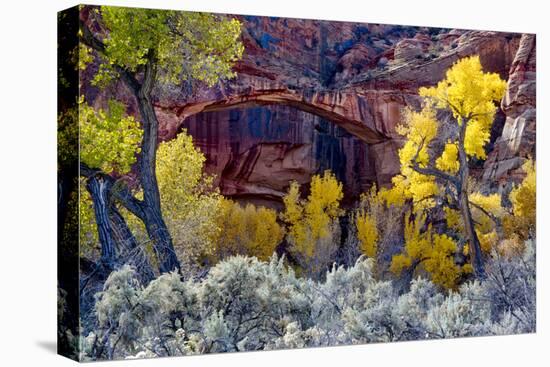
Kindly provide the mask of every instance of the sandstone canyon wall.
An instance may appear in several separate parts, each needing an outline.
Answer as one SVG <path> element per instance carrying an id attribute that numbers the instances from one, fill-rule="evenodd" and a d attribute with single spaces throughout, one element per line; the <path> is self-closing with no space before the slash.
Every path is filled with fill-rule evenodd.
<path id="1" fill-rule="evenodd" d="M 505 185 L 510 178 L 515 181 L 522 174 L 519 169 L 527 157 L 536 158 L 536 50 L 535 35 L 527 34 L 521 37 L 519 46 L 509 73 L 507 90 L 500 106 L 506 117 L 502 133 L 497 139 L 494 146 L 485 163 L 483 177 L 485 182 L 496 185 Z"/>
<path id="2" fill-rule="evenodd" d="M 403 107 L 419 107 L 418 87 L 432 85 L 442 79 L 446 70 L 461 57 L 478 54 L 486 70 L 498 73 L 508 81 L 508 89 L 495 123 L 487 161 L 476 165 L 480 177 L 489 182 L 502 182 L 520 175 L 518 168 L 526 157 L 535 154 L 535 35 L 479 31 L 475 31 L 248 16 L 235 16 L 243 22 L 242 40 L 245 46 L 243 59 L 235 65 L 237 77 L 209 89 L 199 83 L 183 82 L 183 86 L 160 85 L 155 92 L 155 106 L 161 123 L 161 139 L 171 139 L 183 128 L 187 129 L 207 158 L 207 172 L 214 174 L 223 194 L 236 198 L 278 206 L 291 180 L 307 183 L 314 174 L 330 168 L 344 182 L 346 201 L 351 202 L 372 184 L 387 185 L 399 169 L 397 154 L 401 141 L 395 131 Z M 86 99 L 100 105 L 105 98 L 88 85 Z M 123 86 L 112 89 L 118 98 L 131 102 Z"/>

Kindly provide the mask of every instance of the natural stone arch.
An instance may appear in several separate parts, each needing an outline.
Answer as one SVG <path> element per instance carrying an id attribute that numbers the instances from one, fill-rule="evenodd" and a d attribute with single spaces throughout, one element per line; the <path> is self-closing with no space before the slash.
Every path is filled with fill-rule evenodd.
<path id="1" fill-rule="evenodd" d="M 187 103 L 177 104 L 173 106 L 157 105 L 160 114 L 171 115 L 170 122 L 165 123 L 163 127 L 167 129 L 168 137 L 180 128 L 186 118 L 201 112 L 211 112 L 240 107 L 263 105 L 287 105 L 321 117 L 334 123 L 368 144 L 379 144 L 395 138 L 393 129 L 399 118 L 400 109 L 412 102 L 406 101 L 402 94 L 398 96 L 391 92 L 379 91 L 372 91 L 358 92 L 354 90 L 334 90 L 312 91 L 307 89 L 299 91 L 286 88 L 273 88 L 275 89 L 248 90 L 199 98 Z M 414 102 L 414 96 L 410 99 Z"/>
<path id="2" fill-rule="evenodd" d="M 185 126 L 186 119 L 202 112 L 217 112 L 236 108 L 269 105 L 286 105 L 320 117 L 342 128 L 368 145 L 376 174 L 376 184 L 380 186 L 389 184 L 393 176 L 399 172 L 398 157 L 397 152 L 401 143 L 401 137 L 395 133 L 395 127 L 401 120 L 400 114 L 404 107 L 418 104 L 418 97 L 413 94 L 383 90 L 364 90 L 359 87 L 316 91 L 309 89 L 298 90 L 289 88 L 268 86 L 270 88 L 236 88 L 230 92 L 223 92 L 219 89 L 215 93 L 197 96 L 193 99 L 179 102 L 173 100 L 170 105 L 157 105 L 157 111 L 161 125 L 161 139 L 170 140 Z"/>

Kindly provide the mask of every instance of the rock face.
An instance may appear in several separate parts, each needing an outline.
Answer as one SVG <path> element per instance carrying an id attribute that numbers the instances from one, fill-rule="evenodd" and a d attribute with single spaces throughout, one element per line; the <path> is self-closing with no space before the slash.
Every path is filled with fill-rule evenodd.
<path id="1" fill-rule="evenodd" d="M 501 107 L 506 116 L 504 127 L 501 135 L 497 140 L 493 149 L 490 153 L 486 162 L 483 177 L 486 182 L 502 185 L 506 183 L 510 178 L 514 179 L 522 175 L 520 168 L 525 160 L 530 157 L 535 159 L 536 149 L 536 45 L 535 35 L 522 35 L 520 44 L 511 67 L 507 90 L 502 102 Z"/>
<path id="2" fill-rule="evenodd" d="M 505 179 L 516 171 L 524 157 L 534 152 L 535 106 L 535 41 L 533 35 L 479 31 L 471 31 L 251 16 L 236 16 L 243 24 L 242 40 L 245 47 L 243 58 L 235 65 L 236 79 L 220 82 L 215 88 L 184 82 L 182 86 L 159 86 L 154 94 L 156 111 L 159 116 L 161 139 L 171 139 L 183 128 L 187 128 L 207 158 L 207 171 L 216 175 L 221 192 L 232 197 L 277 205 L 292 179 L 307 184 L 312 175 L 328 168 L 334 171 L 345 184 L 347 201 L 351 201 L 372 184 L 387 185 L 399 169 L 397 154 L 401 141 L 395 130 L 401 119 L 401 111 L 405 106 L 419 107 L 418 87 L 433 85 L 444 77 L 445 72 L 458 58 L 478 54 L 485 70 L 496 72 L 509 81 L 508 90 L 499 116 L 505 116 L 504 129 L 494 131 L 494 145 L 481 175 L 487 180 Z M 88 85 L 84 89 L 87 101 L 101 104 L 104 97 Z M 124 88 L 120 86 L 116 92 L 118 98 L 131 103 Z"/>
<path id="3" fill-rule="evenodd" d="M 430 45 L 430 40 L 414 39 L 405 39 L 398 42 L 395 47 L 394 54 L 394 59 L 397 61 L 406 62 L 413 59 L 422 57 L 427 50 Z"/>
<path id="4" fill-rule="evenodd" d="M 345 203 L 350 204 L 376 180 L 375 163 L 370 153 L 373 147 L 366 144 L 336 125 L 317 116 L 289 106 L 271 106 L 240 109 L 242 108 L 214 112 L 203 112 L 189 117 L 183 125 L 194 138 L 195 145 L 207 156 L 206 168 L 208 173 L 216 175 L 216 182 L 223 194 L 237 200 L 244 200 L 271 206 L 279 207 L 291 181 L 296 181 L 302 184 L 308 183 L 313 175 L 326 169 L 333 171 L 340 181 L 344 181 Z"/>

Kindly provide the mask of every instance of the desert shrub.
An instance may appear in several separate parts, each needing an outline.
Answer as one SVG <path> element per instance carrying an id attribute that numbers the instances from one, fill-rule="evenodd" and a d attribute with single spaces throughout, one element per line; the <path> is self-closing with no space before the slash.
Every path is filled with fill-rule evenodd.
<path id="1" fill-rule="evenodd" d="M 440 304 L 444 298 L 444 296 L 433 283 L 420 277 L 413 280 L 411 283 L 409 292 L 405 293 L 398 298 L 394 311 L 396 315 L 394 318 L 396 326 L 394 331 L 397 340 L 416 340 L 428 338 L 430 335 L 426 327 L 425 321 L 429 311 Z"/>
<path id="2" fill-rule="evenodd" d="M 483 289 L 478 281 L 462 285 L 458 292 L 451 291 L 440 304 L 436 305 L 429 310 L 426 319 L 426 329 L 431 337 L 442 338 L 487 335 L 489 331 L 487 327 L 490 322 L 490 312 L 489 303 L 483 299 Z"/>
<path id="3" fill-rule="evenodd" d="M 409 291 L 399 295 L 392 281 L 378 281 L 373 274 L 374 260 L 360 257 L 353 267 L 333 266 L 322 281 L 296 277 L 292 269 L 284 264 L 283 259 L 272 257 L 268 263 L 249 257 L 237 256 L 220 261 L 204 278 L 183 280 L 177 273 L 164 274 L 144 287 L 139 283 L 135 270 L 127 265 L 110 275 L 102 292 L 98 293 L 95 311 L 97 322 L 97 329 L 81 338 L 83 360 L 102 358 L 134 358 L 205 353 L 349 344 L 531 332 L 535 330 L 535 267 L 534 243 L 528 242 L 522 257 L 495 257 L 488 263 L 486 280 L 469 282 L 451 291 L 444 291 L 429 280 L 418 277 L 411 282 Z"/>
<path id="4" fill-rule="evenodd" d="M 495 251 L 487 267 L 487 279 L 483 284 L 486 296 L 492 308 L 493 320 L 497 326 L 507 325 L 502 329 L 502 333 L 519 333 L 532 332 L 536 326 L 536 267 L 535 244 L 534 240 L 527 240 L 524 245 L 523 253 L 518 256 L 509 257 L 500 255 Z"/>
<path id="5" fill-rule="evenodd" d="M 89 350 L 85 347 L 83 351 L 99 356 L 105 356 L 110 359 L 115 357 L 117 348 L 125 349 L 129 351 L 133 351 L 143 332 L 137 308 L 142 291 L 142 287 L 137 278 L 136 270 L 126 264 L 121 269 L 110 274 L 104 285 L 104 291 L 100 292 L 96 295 L 97 299 L 95 310 L 97 318 L 98 328 L 97 333 L 92 333 L 88 338 L 94 340 Z"/>
<path id="6" fill-rule="evenodd" d="M 225 327 L 229 332 L 230 338 L 226 340 L 226 351 L 261 349 L 275 337 L 282 335 L 287 324 L 292 321 L 296 321 L 303 325 L 307 325 L 310 305 L 303 289 L 302 282 L 295 278 L 293 271 L 284 266 L 283 261 L 274 258 L 268 263 L 261 262 L 254 258 L 237 256 L 221 263 L 213 269 L 201 285 L 200 297 L 207 313 L 214 314 L 219 313 L 223 316 Z"/>

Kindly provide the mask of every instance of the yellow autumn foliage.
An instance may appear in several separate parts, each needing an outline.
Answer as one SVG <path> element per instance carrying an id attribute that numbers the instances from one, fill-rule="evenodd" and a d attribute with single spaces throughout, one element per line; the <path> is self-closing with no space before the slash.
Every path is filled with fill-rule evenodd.
<path id="1" fill-rule="evenodd" d="M 483 195 L 477 192 L 475 192 L 469 195 L 469 200 L 472 205 L 472 213 L 475 224 L 475 228 L 479 239 L 481 248 L 483 252 L 489 254 L 498 242 L 499 238 L 497 231 L 496 224 L 493 218 L 500 221 L 504 214 L 504 210 L 501 204 L 501 196 L 496 193 L 488 195 Z"/>
<path id="2" fill-rule="evenodd" d="M 435 107 L 442 109 L 449 109 L 460 126 L 465 120 L 467 124 L 464 145 L 465 151 L 468 156 L 484 159 L 486 155 L 484 147 L 489 140 L 491 127 L 497 108 L 494 102 L 499 102 L 505 93 L 506 81 L 502 80 L 497 73 L 484 73 L 479 56 L 471 56 L 459 60 L 447 71 L 445 79 L 441 81 L 434 87 L 419 89 L 419 94 L 434 103 Z"/>
<path id="3" fill-rule="evenodd" d="M 285 209 L 281 216 L 281 217 L 287 224 L 287 234 L 290 241 L 297 249 L 299 251 L 307 256 L 311 257 L 313 253 L 313 246 L 308 246 L 307 239 L 308 241 L 307 226 L 304 213 L 304 204 L 300 197 L 300 187 L 297 182 L 293 181 L 290 185 L 288 192 L 283 198 L 283 201 Z"/>
<path id="4" fill-rule="evenodd" d="M 451 111 L 459 126 L 467 120 L 464 145 L 465 153 L 471 157 L 485 158 L 484 148 L 489 138 L 491 127 L 497 107 L 494 103 L 502 98 L 506 84 L 497 74 L 483 72 L 478 56 L 473 56 L 458 61 L 447 71 L 446 78 L 432 88 L 419 88 L 419 94 L 426 100 L 420 112 L 407 109 L 403 113 L 404 123 L 395 130 L 407 139 L 399 152 L 401 167 L 400 174 L 392 179 L 393 187 L 385 193 L 387 204 L 401 204 L 407 199 L 411 199 L 416 209 L 432 208 L 435 203 L 433 197 L 440 194 L 441 190 L 433 175 L 420 173 L 413 169 L 414 164 L 421 168 L 433 167 L 450 174 L 456 174 L 460 167 L 458 156 L 459 148 L 457 140 L 448 139 L 440 156 L 431 161 L 430 145 L 438 136 L 440 124 L 436 115 L 436 109 L 447 109 Z"/>
<path id="5" fill-rule="evenodd" d="M 377 219 L 374 215 L 370 215 L 366 210 L 360 210 L 355 219 L 356 221 L 357 234 L 360 245 L 360 249 L 362 253 L 369 257 L 375 257 L 377 253 L 377 243 L 379 236 L 377 225 Z"/>
<path id="6" fill-rule="evenodd" d="M 399 151 L 399 157 L 401 165 L 400 174 L 393 177 L 392 181 L 393 187 L 381 195 L 386 199 L 388 205 L 402 205 L 405 199 L 412 199 L 413 203 L 424 208 L 432 207 L 434 204 L 432 197 L 438 194 L 439 190 L 437 185 L 433 176 L 426 175 L 416 172 L 413 168 L 413 164 L 417 164 L 421 167 L 426 167 L 430 164 L 429 144 L 437 135 L 438 124 L 435 110 L 428 103 L 418 113 L 410 109 L 405 110 L 404 116 L 405 124 L 398 126 L 397 132 L 407 138 L 404 145 Z"/>
<path id="7" fill-rule="evenodd" d="M 228 256 L 240 254 L 250 256 L 254 256 L 263 261 L 268 260 L 273 254 L 277 246 L 284 237 L 284 230 L 277 222 L 277 214 L 275 210 L 259 206 L 259 208 L 249 203 L 244 207 L 233 201 L 228 199 L 222 199 L 216 222 L 217 226 L 220 230 L 219 234 L 216 240 L 216 255 L 218 260 Z"/>
<path id="8" fill-rule="evenodd" d="M 505 212 L 501 204 L 501 196 L 496 193 L 485 195 L 478 192 L 474 192 L 469 195 L 469 199 L 472 208 L 471 211 L 474 222 L 474 227 L 476 231 L 483 253 L 488 254 L 493 250 L 500 240 L 498 232 L 497 225 L 491 216 L 500 221 L 503 217 Z M 458 210 L 445 207 L 444 209 L 447 226 L 450 230 L 459 233 L 463 230 L 463 223 L 462 218 Z M 468 256 L 468 246 L 466 245 L 464 249 L 464 254 Z"/>
<path id="9" fill-rule="evenodd" d="M 318 175 L 313 176 L 310 186 L 310 193 L 307 200 L 300 199 L 300 192 L 298 183 L 292 182 L 288 192 L 283 199 L 285 210 L 280 217 L 287 223 L 288 239 L 292 246 L 291 252 L 310 260 L 319 250 L 319 240 L 329 240 L 333 233 L 333 229 L 339 216 L 344 213 L 340 208 L 340 202 L 343 197 L 342 185 L 331 172 L 327 170 L 322 176 Z"/>
<path id="10" fill-rule="evenodd" d="M 359 243 L 360 251 L 368 257 L 375 258 L 378 252 L 378 242 L 382 234 L 379 228 L 379 220 L 390 220 L 390 218 L 381 218 L 389 212 L 386 206 L 386 200 L 385 196 L 387 191 L 383 189 L 377 192 L 377 188 L 374 184 L 369 191 L 361 195 L 359 208 L 353 216 L 357 232 L 357 236 Z"/>
<path id="11" fill-rule="evenodd" d="M 456 288 L 459 277 L 464 273 L 470 271 L 470 266 L 462 267 L 454 263 L 454 255 L 457 250 L 457 245 L 450 237 L 444 234 L 436 234 L 432 232 L 431 225 L 426 226 L 425 223 L 426 218 L 425 214 L 418 213 L 413 220 L 409 214 L 405 222 L 405 228 L 404 232 L 405 244 L 403 251 L 399 254 L 393 256 L 390 267 L 390 271 L 397 275 L 401 274 L 404 270 L 409 269 L 413 264 L 423 269 L 430 274 L 431 278 L 434 283 L 450 289 Z"/>
<path id="12" fill-rule="evenodd" d="M 404 124 L 396 131 L 405 137 L 405 143 L 399 151 L 401 167 L 400 173 L 392 179 L 393 187 L 384 194 L 388 204 L 403 204 L 407 199 L 412 202 L 414 213 L 434 208 L 436 203 L 443 203 L 448 227 L 458 234 L 465 235 L 462 214 L 451 205 L 445 205 L 454 201 L 453 191 L 458 195 L 455 182 L 459 182 L 462 187 L 468 187 L 468 182 L 461 182 L 462 178 L 457 176 L 461 169 L 459 155 L 464 154 L 469 158 L 485 159 L 485 145 L 489 140 L 491 128 L 497 108 L 497 104 L 504 94 L 507 83 L 496 74 L 484 72 L 478 56 L 470 56 L 457 61 L 446 73 L 445 78 L 433 87 L 419 88 L 419 95 L 425 99 L 421 111 L 406 110 L 404 114 Z M 405 253 L 395 257 L 392 266 L 395 271 L 399 271 L 420 261 L 422 266 L 438 284 L 449 286 L 453 284 L 461 273 L 470 269 L 457 267 L 449 254 L 456 252 L 456 246 L 450 237 L 432 234 L 430 229 L 418 234 L 418 229 L 409 228 L 409 238 L 406 242 Z M 483 251 L 491 251 L 498 239 L 493 217 L 502 217 L 503 213 L 499 194 L 485 196 L 475 192 L 470 199 L 470 206 L 476 229 Z M 464 140 L 460 139 L 459 131 L 449 130 L 443 122 L 438 120 L 436 112 L 440 110 L 451 111 L 453 118 L 451 123 L 460 128 L 464 128 Z M 442 145 L 441 152 L 435 148 Z"/>
<path id="13" fill-rule="evenodd" d="M 474 192 L 469 195 L 469 200 L 472 207 L 472 214 L 475 225 L 475 229 L 477 233 L 482 251 L 487 254 L 491 252 L 491 250 L 495 248 L 499 240 L 497 225 L 494 220 L 500 221 L 505 213 L 501 203 L 501 194 L 495 193 L 488 195 L 484 195 L 478 192 Z"/>
<path id="14" fill-rule="evenodd" d="M 213 178 L 203 173 L 203 167 L 206 157 L 194 146 L 192 138 L 184 129 L 175 139 L 159 144 L 156 161 L 158 185 L 161 198 L 161 209 L 168 228 L 172 237 L 177 254 L 181 262 L 188 262 L 192 265 L 198 263 L 203 256 L 211 254 L 215 246 L 215 240 L 220 231 L 216 221 L 222 197 L 212 185 Z"/>
<path id="15" fill-rule="evenodd" d="M 512 204 L 512 214 L 505 217 L 503 223 L 505 232 L 508 237 L 515 235 L 524 240 L 527 239 L 533 235 L 536 227 L 536 169 L 535 162 L 531 160 L 527 160 L 522 167 L 526 174 L 522 182 L 513 189 L 510 194 L 510 200 Z"/>
<path id="16" fill-rule="evenodd" d="M 396 207 L 400 207 L 404 204 L 407 199 L 407 196 L 405 196 L 406 185 L 402 177 L 397 175 L 392 178 L 392 187 L 388 188 L 381 188 L 379 192 L 379 196 L 385 203 L 389 207 L 393 206 Z"/>
<path id="17" fill-rule="evenodd" d="M 535 224 L 536 210 L 536 167 L 534 161 L 528 159 L 522 167 L 526 175 L 521 184 L 512 190 L 510 197 L 513 207 L 514 216 L 524 218 L 534 225 Z"/>
<path id="18" fill-rule="evenodd" d="M 455 143 L 447 142 L 441 155 L 436 161 L 436 167 L 443 171 L 451 174 L 455 174 L 459 170 L 458 151 L 458 147 Z"/>
<path id="19" fill-rule="evenodd" d="M 457 232 L 461 231 L 462 229 L 463 224 L 461 215 L 459 211 L 448 207 L 444 207 L 445 218 L 448 228 Z"/>

